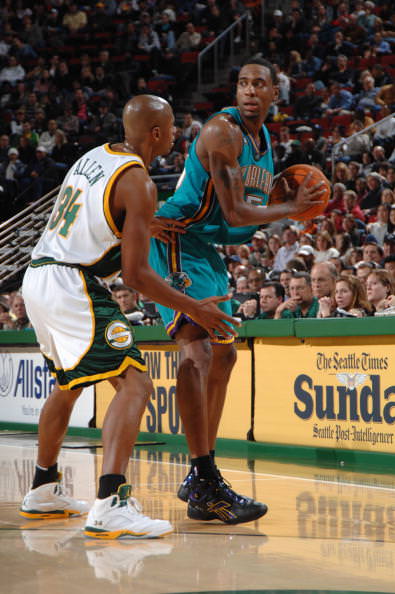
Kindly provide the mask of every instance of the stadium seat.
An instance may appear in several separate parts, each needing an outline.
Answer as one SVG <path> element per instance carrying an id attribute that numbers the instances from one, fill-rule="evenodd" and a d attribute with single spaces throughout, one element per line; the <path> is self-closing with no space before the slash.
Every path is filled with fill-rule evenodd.
<path id="1" fill-rule="evenodd" d="M 185 52 L 181 53 L 180 58 L 181 64 L 192 63 L 192 64 L 196 63 L 198 58 L 199 52 L 195 51 L 196 52 Z"/>

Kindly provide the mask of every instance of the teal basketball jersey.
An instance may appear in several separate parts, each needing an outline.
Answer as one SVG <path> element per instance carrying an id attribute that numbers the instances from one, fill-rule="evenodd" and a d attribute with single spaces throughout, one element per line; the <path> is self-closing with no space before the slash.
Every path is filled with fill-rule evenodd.
<path id="1" fill-rule="evenodd" d="M 180 178 L 176 191 L 159 210 L 157 215 L 183 221 L 187 223 L 186 229 L 190 232 L 195 233 L 204 241 L 208 243 L 229 244 L 241 244 L 249 241 L 257 230 L 258 226 L 232 227 L 225 221 L 215 190 L 211 177 L 201 164 L 196 152 L 196 146 L 197 138 L 191 146 L 184 170 Z M 228 113 L 239 126 L 243 135 L 243 144 L 242 151 L 238 159 L 241 169 L 245 187 L 244 199 L 250 204 L 263 207 L 267 205 L 268 200 L 271 189 L 274 171 L 271 146 L 269 134 L 264 124 L 260 132 L 262 148 L 257 147 L 255 140 L 246 128 L 237 107 L 227 107 L 218 113 Z"/>

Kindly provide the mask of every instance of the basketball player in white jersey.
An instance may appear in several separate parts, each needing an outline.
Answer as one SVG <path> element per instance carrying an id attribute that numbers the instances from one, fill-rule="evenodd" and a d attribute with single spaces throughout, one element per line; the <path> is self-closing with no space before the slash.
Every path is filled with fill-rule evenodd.
<path id="1" fill-rule="evenodd" d="M 156 189 L 147 172 L 148 165 L 155 157 L 169 152 L 174 138 L 174 115 L 165 99 L 142 94 L 126 103 L 123 114 L 125 138 L 121 144 L 98 146 L 80 158 L 67 173 L 46 228 L 32 254 L 32 261 L 23 280 L 23 296 L 43 354 L 57 382 L 42 410 L 39 423 L 39 444 L 36 470 L 32 487 L 23 500 L 20 514 L 29 519 L 57 518 L 83 514 L 88 511 L 87 503 L 72 499 L 63 493 L 57 468 L 57 459 L 74 404 L 84 387 L 107 378 L 117 391 L 106 413 L 102 433 L 104 454 L 98 494 L 86 522 L 85 535 L 94 538 L 149 538 L 162 536 L 172 531 L 171 523 L 144 516 L 136 500 L 130 497 L 131 486 L 126 484 L 125 472 L 152 387 L 141 353 L 135 345 L 131 326 L 98 278 L 108 278 L 122 270 L 122 281 L 153 300 L 188 314 L 214 336 L 215 331 L 229 336 L 235 333 L 226 322 L 233 321 L 215 305 L 227 297 L 217 297 L 197 301 L 172 288 L 149 267 L 148 262 L 150 227 L 156 207 Z M 163 234 L 170 222 L 155 222 L 156 233 Z M 171 230 L 183 230 L 173 220 Z"/>

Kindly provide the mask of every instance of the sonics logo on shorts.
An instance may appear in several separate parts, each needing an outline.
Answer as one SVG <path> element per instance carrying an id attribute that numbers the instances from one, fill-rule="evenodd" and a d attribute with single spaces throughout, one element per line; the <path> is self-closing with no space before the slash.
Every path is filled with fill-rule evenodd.
<path id="1" fill-rule="evenodd" d="M 127 323 L 119 320 L 115 320 L 110 323 L 106 328 L 105 333 L 105 338 L 107 342 L 112 348 L 119 349 L 124 349 L 128 347 L 132 344 L 133 340 L 133 336 L 130 328 Z"/>

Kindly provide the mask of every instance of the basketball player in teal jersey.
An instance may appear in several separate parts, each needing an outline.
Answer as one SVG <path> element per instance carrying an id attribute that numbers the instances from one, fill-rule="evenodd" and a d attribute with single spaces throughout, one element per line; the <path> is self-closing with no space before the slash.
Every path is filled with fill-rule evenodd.
<path id="1" fill-rule="evenodd" d="M 278 98 L 277 80 L 272 66 L 268 61 L 255 59 L 248 62 L 241 69 L 237 86 L 237 107 L 225 108 L 208 121 L 191 147 L 184 170 L 175 193 L 157 213 L 157 217 L 164 217 L 184 223 L 184 233 L 176 234 L 175 240 L 165 243 L 163 233 L 158 233 L 151 242 L 150 261 L 152 267 L 174 287 L 196 298 L 228 293 L 228 279 L 226 269 L 213 244 L 240 244 L 248 242 L 260 225 L 304 211 L 313 204 L 319 203 L 322 190 L 320 184 L 307 188 L 309 177 L 303 182 L 293 200 L 264 208 L 268 201 L 273 179 L 273 163 L 269 134 L 263 124 L 271 104 Z M 191 456 L 191 470 L 179 489 L 178 496 L 188 503 L 188 516 L 193 519 L 202 520 L 218 519 L 231 524 L 255 520 L 266 513 L 267 506 L 235 493 L 222 478 L 214 462 L 215 441 L 224 403 L 228 381 L 236 359 L 236 352 L 232 337 L 218 337 L 212 340 L 203 329 L 184 313 L 159 306 L 159 310 L 169 333 L 177 341 L 181 352 L 181 360 L 177 380 L 177 399 Z M 219 305 L 229 314 L 231 304 L 224 302 Z"/>

